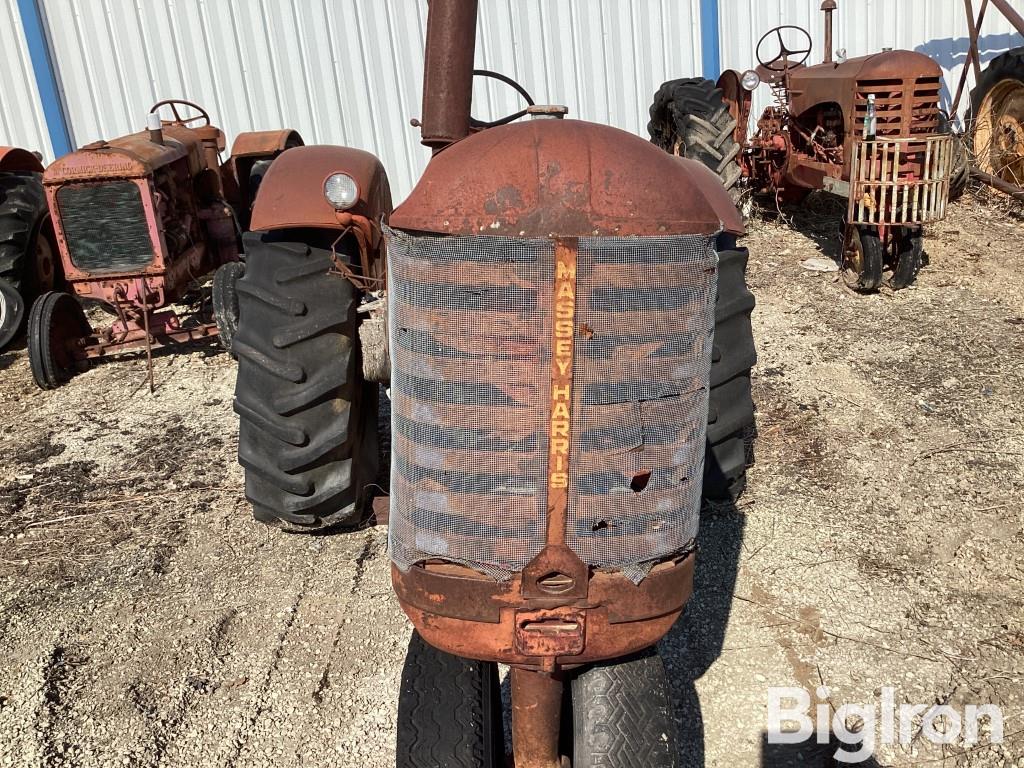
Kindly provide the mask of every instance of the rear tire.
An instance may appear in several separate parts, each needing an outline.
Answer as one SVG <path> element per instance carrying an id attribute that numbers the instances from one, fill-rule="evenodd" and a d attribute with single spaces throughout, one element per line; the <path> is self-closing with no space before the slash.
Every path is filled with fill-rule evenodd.
<path id="1" fill-rule="evenodd" d="M 5 283 L 0 308 L 0 349 L 4 348 L 23 329 L 27 308 L 40 290 L 53 286 L 37 286 L 34 259 L 39 238 L 47 236 L 45 226 L 48 221 L 48 210 L 40 175 L 5 173 L 0 175 L 0 280 Z"/>
<path id="2" fill-rule="evenodd" d="M 500 688 L 496 664 L 457 657 L 435 649 L 414 632 L 411 638 L 403 669 L 399 696 L 396 753 L 396 768 L 500 768 L 504 766 L 505 754 Z"/>
<path id="3" fill-rule="evenodd" d="M 973 154 L 978 169 L 1018 185 L 1024 185 L 1024 136 L 1021 132 L 1024 125 L 1024 46 L 1005 52 L 991 61 L 982 73 L 976 86 L 971 93 L 971 110 L 967 123 L 971 127 Z"/>
<path id="4" fill-rule="evenodd" d="M 746 440 L 754 430 L 755 419 L 751 388 L 751 369 L 756 363 L 757 357 L 751 322 L 751 314 L 755 305 L 755 298 L 746 285 L 745 276 L 749 255 L 747 249 L 735 247 L 735 237 L 723 235 L 720 239 L 718 287 L 715 309 L 715 324 L 710 381 L 709 413 L 702 496 L 706 499 L 721 502 L 736 501 L 745 488 L 747 460 Z"/>
<path id="5" fill-rule="evenodd" d="M 294 532 L 313 532 L 361 522 L 378 472 L 377 429 L 377 385 L 363 381 L 357 343 L 357 291 L 348 280 L 330 272 L 332 264 L 330 245 L 337 234 L 295 230 L 245 235 L 246 269 L 237 286 L 240 322 L 231 347 L 239 361 L 234 408 L 240 417 L 239 460 L 245 470 L 245 489 L 256 520 Z"/>
<path id="6" fill-rule="evenodd" d="M 91 329 L 79 302 L 69 294 L 61 292 L 48 292 L 39 297 L 32 306 L 28 327 L 28 352 L 31 371 L 36 384 L 43 390 L 55 389 L 70 380 L 78 370 L 78 365 L 73 353 L 73 342 L 91 334 Z"/>
<path id="7" fill-rule="evenodd" d="M 242 262 L 229 262 L 220 266 L 215 273 L 212 284 L 212 302 L 215 320 L 219 333 L 219 339 L 223 348 L 231 352 L 233 339 L 238 327 L 239 310 L 237 288 L 237 282 L 244 275 L 245 267 Z"/>
<path id="8" fill-rule="evenodd" d="M 589 667 L 572 680 L 573 739 L 573 768 L 675 768 L 678 764 L 678 752 L 668 679 L 661 659 L 653 649 L 645 653 L 628 659 L 609 662 Z"/>
<path id="9" fill-rule="evenodd" d="M 735 137 L 736 122 L 722 96 L 722 90 L 713 82 L 699 77 L 669 81 L 663 84 L 655 95 L 649 111 L 650 119 L 648 130 L 652 142 L 671 154 L 699 161 L 715 173 L 736 201 L 740 195 L 737 186 L 742 174 L 739 159 L 741 148 Z"/>

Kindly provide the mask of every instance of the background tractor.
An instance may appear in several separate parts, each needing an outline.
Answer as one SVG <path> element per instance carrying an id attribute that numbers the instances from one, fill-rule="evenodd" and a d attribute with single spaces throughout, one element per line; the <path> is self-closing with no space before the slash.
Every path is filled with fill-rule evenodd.
<path id="1" fill-rule="evenodd" d="M 43 167 L 37 155 L 20 148 L 0 147 L 0 350 L 4 349 L 22 328 L 32 299 L 39 294 L 52 289 L 60 283 L 60 269 L 55 257 L 56 247 L 42 183 Z"/>
<path id="2" fill-rule="evenodd" d="M 286 130 L 239 134 L 227 163 L 220 162 L 226 139 L 201 107 L 183 100 L 157 102 L 150 111 L 147 130 L 112 140 L 95 142 L 52 163 L 42 176 L 68 290 L 43 293 L 32 306 L 28 328 L 29 359 L 35 382 L 44 389 L 56 388 L 91 360 L 119 351 L 145 348 L 148 359 L 152 348 L 217 336 L 219 328 L 208 316 L 183 321 L 169 305 L 183 298 L 198 279 L 222 265 L 239 262 L 242 231 L 248 224 L 253 197 L 270 163 L 286 149 L 303 144 L 297 132 Z M 90 326 L 78 298 L 102 302 L 116 318 L 111 326 L 96 330 Z M 214 296 L 222 310 L 217 319 L 228 336 L 234 321 L 224 285 L 236 277 L 238 267 L 225 280 L 215 280 Z M 164 121 L 159 114 L 166 107 L 173 117 Z"/>
<path id="3" fill-rule="evenodd" d="M 303 147 L 282 154 L 265 176 L 245 239 L 246 272 L 237 283 L 239 324 L 233 347 L 239 362 L 234 408 L 240 417 L 239 456 L 255 518 L 296 532 L 360 523 L 377 477 L 377 380 L 390 383 L 392 444 L 389 535 L 394 588 L 415 629 L 406 659 L 399 705 L 398 765 L 505 766 L 497 663 L 511 664 L 512 751 L 517 768 L 606 765 L 649 768 L 677 765 L 669 690 L 655 644 L 678 618 L 691 592 L 709 423 L 740 436 L 735 466 L 717 478 L 725 494 L 736 489 L 744 467 L 742 420 L 752 416 L 748 373 L 754 357 L 749 315 L 754 302 L 742 279 L 747 254 L 734 244 L 743 222 L 717 177 L 698 162 L 669 157 L 648 142 L 618 129 L 565 118 L 565 107 L 534 104 L 526 90 L 502 76 L 527 102 L 516 114 L 487 122 L 471 118 L 472 87 L 474 72 L 476 0 L 430 0 L 420 134 L 434 155 L 411 195 L 394 212 L 386 173 L 375 156 L 345 147 Z"/>
<path id="4" fill-rule="evenodd" d="M 807 67 L 812 38 L 803 28 L 787 25 L 769 30 L 757 44 L 758 68 L 742 73 L 727 70 L 716 83 L 698 78 L 663 83 L 651 105 L 649 131 L 652 141 L 671 153 L 699 160 L 712 168 L 737 198 L 744 190 L 797 201 L 816 189 L 846 198 L 847 210 L 843 228 L 842 273 L 847 285 L 859 291 L 873 291 L 882 284 L 884 269 L 890 269 L 889 285 L 896 290 L 912 283 L 923 262 L 922 226 L 944 218 L 958 146 L 941 119 L 939 108 L 941 68 L 924 54 L 889 50 L 864 57 L 832 59 L 832 18 L 836 0 L 825 0 L 825 50 L 823 63 Z M 776 102 L 764 111 L 752 136 L 747 135 L 752 93 L 763 82 L 771 88 Z"/>

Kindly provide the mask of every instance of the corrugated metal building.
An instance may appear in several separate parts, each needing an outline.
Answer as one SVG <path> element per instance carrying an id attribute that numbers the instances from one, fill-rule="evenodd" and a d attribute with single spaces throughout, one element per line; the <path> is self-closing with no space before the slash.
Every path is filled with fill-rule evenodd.
<path id="1" fill-rule="evenodd" d="M 241 131 L 286 126 L 297 128 L 308 143 L 342 143 L 372 151 L 384 160 L 397 200 L 408 192 L 428 158 L 408 120 L 419 115 L 426 0 L 0 0 L 0 56 L 5 72 L 0 93 L 0 142 L 41 150 L 49 161 L 64 148 L 141 129 L 151 103 L 164 98 L 185 98 L 203 105 L 230 137 Z M 608 123 L 644 136 L 650 97 L 663 80 L 701 74 L 719 58 L 722 65 L 743 70 L 753 65 L 757 39 L 778 23 L 804 25 L 812 34 L 819 59 L 822 33 L 821 0 L 480 0 L 477 66 L 506 73 L 525 85 L 539 102 L 566 103 L 572 116 Z M 854 56 L 887 47 L 916 49 L 935 57 L 943 67 L 952 90 L 967 52 L 967 24 L 961 0 L 841 0 L 836 19 L 836 45 Z M 479 83 L 474 100 L 476 115 L 487 120 L 518 109 L 514 91 L 492 81 Z M 994 9 L 985 22 L 983 42 L 989 56 L 1021 42 Z M 769 94 L 762 87 L 757 107 L 763 107 Z"/>

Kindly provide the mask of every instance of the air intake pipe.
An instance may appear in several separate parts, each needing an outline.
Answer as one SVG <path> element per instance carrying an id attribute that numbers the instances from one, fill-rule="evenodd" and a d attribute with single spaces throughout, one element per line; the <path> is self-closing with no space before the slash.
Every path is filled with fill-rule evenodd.
<path id="1" fill-rule="evenodd" d="M 837 9 L 837 4 L 836 0 L 824 0 L 821 6 L 821 10 L 825 13 L 824 46 L 824 54 L 823 63 L 833 63 L 833 12 Z"/>
<path id="2" fill-rule="evenodd" d="M 421 142 L 436 151 L 469 135 L 478 0 L 430 0 L 427 24 L 421 129 Z"/>

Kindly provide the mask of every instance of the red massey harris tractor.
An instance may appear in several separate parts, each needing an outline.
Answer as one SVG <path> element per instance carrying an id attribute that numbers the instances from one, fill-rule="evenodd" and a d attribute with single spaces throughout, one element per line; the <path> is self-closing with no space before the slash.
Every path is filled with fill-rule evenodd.
<path id="1" fill-rule="evenodd" d="M 399 704 L 398 766 L 505 766 L 497 663 L 511 664 L 512 753 L 516 768 L 612 765 L 627 768 L 678 765 L 665 671 L 653 647 L 678 618 L 691 593 L 709 422 L 730 434 L 739 429 L 739 476 L 743 466 L 742 426 L 750 423 L 751 297 L 742 280 L 746 254 L 734 245 L 743 222 L 719 179 L 698 162 L 671 157 L 643 139 L 611 127 L 562 118 L 565 108 L 534 105 L 487 124 L 470 117 L 477 5 L 475 0 L 430 0 L 421 138 L 435 153 L 413 193 L 393 212 L 386 173 L 378 160 L 362 150 L 325 146 L 291 149 L 278 158 L 262 183 L 245 243 L 246 273 L 237 283 L 239 323 L 233 347 L 239 361 L 235 408 L 240 417 L 239 456 L 255 518 L 296 532 L 359 523 L 377 472 L 377 383 L 390 381 L 392 443 L 389 534 L 394 588 L 415 629 L 406 659 Z"/>
<path id="2" fill-rule="evenodd" d="M 98 141 L 61 158 L 47 168 L 43 180 L 68 290 L 43 293 L 33 304 L 28 323 L 28 348 L 32 374 L 40 388 L 55 389 L 92 361 L 118 351 L 156 348 L 218 336 L 229 345 L 234 319 L 232 307 L 224 302 L 224 285 L 230 285 L 240 272 L 241 234 L 246 229 L 255 192 L 270 163 L 286 149 L 303 143 L 293 130 L 242 133 L 236 139 L 228 162 L 220 162 L 226 139 L 202 108 L 187 101 L 167 100 L 152 106 L 147 130 L 108 141 Z M 227 279 L 215 279 L 213 295 L 216 323 L 205 317 L 183 320 L 168 306 L 183 298 L 201 277 L 226 264 Z M 108 328 L 93 330 L 78 299 L 102 302 L 116 318 Z M 167 108 L 173 119 L 161 120 L 160 111 Z"/>
<path id="3" fill-rule="evenodd" d="M 796 201 L 817 189 L 847 198 L 847 213 L 843 225 L 842 272 L 846 284 L 857 291 L 873 291 L 882 284 L 884 271 L 891 268 L 890 285 L 895 290 L 912 283 L 923 261 L 922 226 L 945 217 L 952 171 L 962 147 L 948 132 L 939 110 L 941 68 L 927 56 L 914 52 L 889 50 L 863 57 L 833 60 L 831 18 L 837 2 L 825 0 L 825 62 L 805 67 L 812 49 L 810 34 L 796 26 L 773 28 L 759 40 L 756 53 L 760 66 L 744 73 L 726 71 L 716 83 L 699 78 L 670 81 L 661 86 L 650 109 L 650 140 L 674 154 L 699 160 L 713 169 L 737 199 L 744 189 Z M 776 103 L 765 110 L 752 137 L 747 136 L 752 91 L 763 82 L 771 87 Z"/>
<path id="4" fill-rule="evenodd" d="M 55 257 L 57 250 L 42 183 L 43 166 L 38 156 L 26 150 L 12 147 L 0 147 L 0 350 L 4 349 L 23 328 L 28 307 L 34 297 L 61 284 L 59 266 Z"/>

